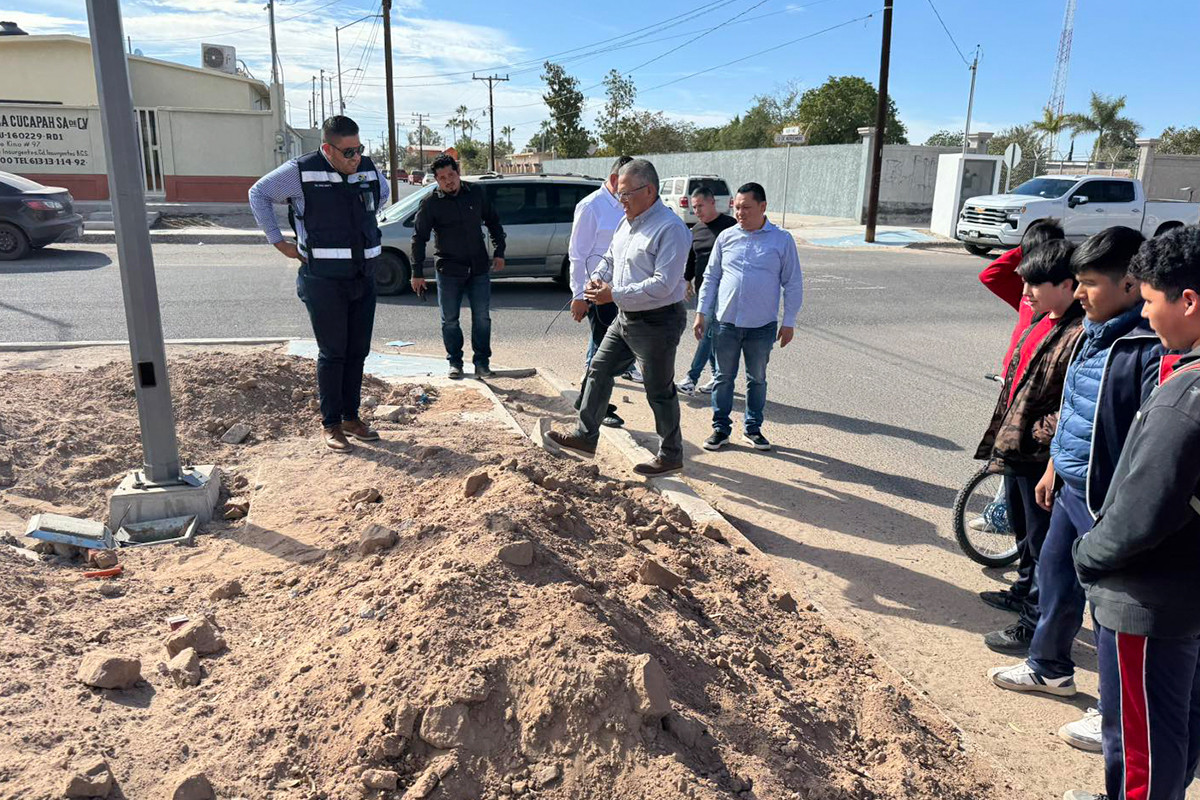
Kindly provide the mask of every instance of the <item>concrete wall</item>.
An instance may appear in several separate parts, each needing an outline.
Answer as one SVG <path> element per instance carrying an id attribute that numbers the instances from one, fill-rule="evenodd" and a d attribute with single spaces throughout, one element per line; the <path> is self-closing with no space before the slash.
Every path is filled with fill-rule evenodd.
<path id="1" fill-rule="evenodd" d="M 1153 165 L 1145 191 L 1149 199 L 1188 200 L 1188 192 L 1179 191 L 1184 187 L 1191 187 L 1195 192 L 1194 197 L 1200 197 L 1200 156 L 1166 155 L 1156 153 L 1153 158 Z"/>
<path id="2" fill-rule="evenodd" d="M 959 152 L 957 148 L 932 147 L 903 145 L 884 145 L 881 168 L 879 221 L 884 224 L 928 226 L 930 222 L 938 167 L 938 157 L 943 153 Z"/>
<path id="3" fill-rule="evenodd" d="M 785 169 L 788 159 L 787 148 L 770 148 L 674 154 L 655 154 L 643 156 L 654 164 L 661 179 L 686 174 L 715 174 L 724 178 L 732 190 L 749 181 L 756 181 L 765 187 L 770 208 L 776 212 L 785 209 L 790 213 L 843 217 L 855 217 L 862 174 L 862 147 L 858 145 L 791 147 L 787 198 L 783 198 Z M 606 174 L 613 158 L 550 159 L 542 166 L 546 172 L 570 172 L 600 177 Z"/>

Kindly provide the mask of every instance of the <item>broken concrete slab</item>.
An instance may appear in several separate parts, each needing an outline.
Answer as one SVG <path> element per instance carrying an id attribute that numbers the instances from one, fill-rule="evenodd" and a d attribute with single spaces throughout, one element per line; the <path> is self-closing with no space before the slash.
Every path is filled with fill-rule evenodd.
<path id="1" fill-rule="evenodd" d="M 220 441 L 227 444 L 236 445 L 243 443 L 251 433 L 251 426 L 243 422 L 239 422 L 231 426 L 221 437 Z"/>
<path id="2" fill-rule="evenodd" d="M 25 533 L 26 536 L 53 544 L 60 544 L 87 549 L 104 550 L 112 549 L 115 545 L 112 533 L 103 523 L 91 520 L 50 513 L 35 514 L 30 520 Z"/>

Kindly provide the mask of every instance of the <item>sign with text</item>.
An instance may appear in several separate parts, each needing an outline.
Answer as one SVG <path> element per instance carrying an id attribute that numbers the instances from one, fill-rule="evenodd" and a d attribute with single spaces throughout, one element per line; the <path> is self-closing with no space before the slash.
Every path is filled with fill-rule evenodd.
<path id="1" fill-rule="evenodd" d="M 793 134 L 783 133 L 781 134 L 776 134 L 774 138 L 774 144 L 779 145 L 789 144 L 802 145 L 805 143 L 805 135 L 798 133 Z"/>
<path id="2" fill-rule="evenodd" d="M 19 173 L 93 173 L 93 148 L 91 122 L 87 109 L 57 109 L 45 106 L 33 106 L 26 108 L 8 105 L 0 107 L 0 170 Z"/>

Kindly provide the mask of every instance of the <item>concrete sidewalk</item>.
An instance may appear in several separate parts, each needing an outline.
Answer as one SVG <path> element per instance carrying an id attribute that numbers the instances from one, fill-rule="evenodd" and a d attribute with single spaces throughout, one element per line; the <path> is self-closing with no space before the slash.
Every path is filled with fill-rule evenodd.
<path id="1" fill-rule="evenodd" d="M 962 245 L 958 241 L 939 236 L 926 229 L 892 225 L 878 225 L 876 231 L 876 241 L 870 244 L 865 241 L 865 225 L 857 223 L 854 219 L 811 215 L 798 215 L 788 213 L 782 220 L 786 222 L 786 229 L 802 244 L 821 247 L 856 248 L 892 248 L 939 249 L 960 250 Z"/>

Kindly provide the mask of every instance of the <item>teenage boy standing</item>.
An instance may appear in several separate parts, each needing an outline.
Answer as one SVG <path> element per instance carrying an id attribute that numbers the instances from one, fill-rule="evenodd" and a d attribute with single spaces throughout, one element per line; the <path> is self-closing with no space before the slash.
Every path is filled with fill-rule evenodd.
<path id="1" fill-rule="evenodd" d="M 1166 348 L 1186 352 L 1163 373 L 1161 384 L 1137 413 L 1096 526 L 1074 544 L 1076 571 L 1092 605 L 1097 634 L 1107 798 L 1134 800 L 1182 800 L 1200 761 L 1200 541 L 1200 315 L 1200 227 L 1173 230 L 1144 244 L 1131 265 L 1131 273 L 1140 280 L 1145 315 Z M 1102 797 L 1075 790 L 1065 794 L 1069 800 Z"/>

